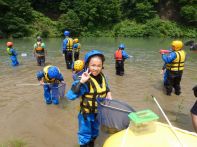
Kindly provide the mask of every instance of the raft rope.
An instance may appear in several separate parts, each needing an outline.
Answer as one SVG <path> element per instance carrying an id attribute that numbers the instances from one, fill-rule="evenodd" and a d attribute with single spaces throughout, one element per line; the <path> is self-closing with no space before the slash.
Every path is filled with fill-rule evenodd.
<path id="1" fill-rule="evenodd" d="M 127 128 L 125 133 L 122 139 L 121 147 L 125 147 L 126 138 L 128 133 L 128 131 L 130 127 L 131 122 L 130 121 L 128 128 Z"/>
<path id="2" fill-rule="evenodd" d="M 169 125 L 171 130 L 174 134 L 179 142 L 181 146 L 182 147 L 184 146 L 182 142 L 181 141 L 181 140 L 178 136 L 178 135 L 175 130 L 168 118 L 159 104 L 155 97 L 152 95 L 152 97 L 159 108 L 165 118 Z"/>

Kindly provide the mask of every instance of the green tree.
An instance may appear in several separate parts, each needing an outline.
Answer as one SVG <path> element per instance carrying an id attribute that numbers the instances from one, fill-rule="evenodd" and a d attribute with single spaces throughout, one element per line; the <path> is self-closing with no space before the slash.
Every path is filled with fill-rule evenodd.
<path id="1" fill-rule="evenodd" d="M 154 18 L 156 16 L 157 12 L 155 8 L 156 6 L 157 3 L 158 5 L 158 0 L 122 0 L 121 6 L 124 19 L 125 18 L 134 19 L 138 22 L 140 22 L 144 23 L 146 20 Z"/>
<path id="2" fill-rule="evenodd" d="M 69 10 L 66 14 L 62 14 L 59 19 L 58 24 L 58 28 L 60 32 L 64 32 L 62 31 L 67 30 L 71 31 L 72 35 L 74 35 L 79 34 L 81 29 L 80 24 L 80 20 L 77 15 L 73 10 Z"/>
<path id="3" fill-rule="evenodd" d="M 3 2 L 8 6 L 8 10 L 10 11 L 6 11 L 4 15 L 0 17 L 1 25 L 1 29 L 3 33 L 7 34 L 7 36 L 18 37 L 26 36 L 29 35 L 28 25 L 30 24 L 33 18 L 32 17 L 32 12 L 31 3 L 27 0 L 3 0 Z"/>
<path id="4" fill-rule="evenodd" d="M 63 0 L 60 2 L 59 9 L 60 11 L 64 13 L 67 13 L 69 9 L 73 9 L 74 5 L 74 2 L 72 1 L 67 0 Z"/>
<path id="5" fill-rule="evenodd" d="M 197 24 L 197 5 L 187 5 L 182 7 L 180 12 L 181 14 L 181 16 L 186 23 L 192 25 L 196 26 Z"/>
<path id="6" fill-rule="evenodd" d="M 120 4 L 119 0 L 97 0 L 76 0 L 74 3 L 74 10 L 78 15 L 81 21 L 82 26 L 86 26 L 90 29 L 100 26 L 109 26 L 119 21 L 120 19 L 121 14 L 119 4 Z"/>

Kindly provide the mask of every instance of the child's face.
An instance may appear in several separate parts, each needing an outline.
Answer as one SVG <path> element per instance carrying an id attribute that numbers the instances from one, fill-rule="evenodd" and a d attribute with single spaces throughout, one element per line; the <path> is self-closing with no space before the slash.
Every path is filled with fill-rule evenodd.
<path id="1" fill-rule="evenodd" d="M 90 60 L 88 68 L 89 66 L 89 70 L 93 76 L 97 76 L 99 73 L 100 75 L 100 73 L 102 70 L 103 64 L 102 63 L 102 59 L 100 57 L 96 56 L 94 58 L 93 56 Z"/>

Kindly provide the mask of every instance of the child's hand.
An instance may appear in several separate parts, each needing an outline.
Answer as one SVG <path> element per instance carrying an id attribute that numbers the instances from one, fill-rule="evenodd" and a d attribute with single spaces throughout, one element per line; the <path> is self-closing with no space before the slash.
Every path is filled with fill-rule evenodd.
<path id="1" fill-rule="evenodd" d="M 66 84 L 65 81 L 61 81 L 61 84 Z"/>
<path id="2" fill-rule="evenodd" d="M 43 86 L 44 85 L 45 85 L 44 81 L 42 80 L 38 81 L 41 83 L 39 84 Z"/>
<path id="3" fill-rule="evenodd" d="M 112 100 L 111 92 L 108 92 L 106 96 L 106 99 L 108 99 Z"/>
<path id="4" fill-rule="evenodd" d="M 84 83 L 88 81 L 90 77 L 91 72 L 88 71 L 88 69 L 82 74 L 81 78 L 80 83 Z"/>
<path id="5" fill-rule="evenodd" d="M 164 70 L 162 70 L 161 69 L 160 74 L 164 74 Z"/>

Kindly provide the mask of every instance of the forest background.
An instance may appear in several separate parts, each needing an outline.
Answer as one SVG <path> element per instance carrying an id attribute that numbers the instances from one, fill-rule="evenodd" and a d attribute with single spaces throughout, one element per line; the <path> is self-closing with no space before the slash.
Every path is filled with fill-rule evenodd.
<path id="1" fill-rule="evenodd" d="M 102 36 L 115 37 L 168 37 L 176 38 L 181 37 L 197 38 L 197 0 L 0 0 L 0 38 L 13 37 L 13 38 L 26 37 L 34 37 L 39 35 L 43 37 L 58 37 L 63 36 L 63 30 L 69 30 L 72 36 L 93 36 L 98 37 Z"/>

